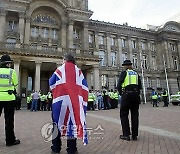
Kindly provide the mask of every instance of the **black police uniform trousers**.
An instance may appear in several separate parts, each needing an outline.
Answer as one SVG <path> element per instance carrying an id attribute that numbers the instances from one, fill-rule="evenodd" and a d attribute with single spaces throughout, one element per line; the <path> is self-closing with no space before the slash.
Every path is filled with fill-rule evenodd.
<path id="1" fill-rule="evenodd" d="M 5 126 L 6 144 L 13 144 L 15 141 L 14 126 L 14 115 L 15 103 L 17 102 L 13 101 L 0 101 L 0 115 L 1 117 L 2 109 L 4 109 Z"/>
<path id="2" fill-rule="evenodd" d="M 166 107 L 168 107 L 168 96 L 163 96 L 163 100 L 165 108 Z"/>
<path id="3" fill-rule="evenodd" d="M 120 116 L 122 128 L 123 134 L 123 136 L 129 136 L 131 134 L 130 130 L 129 121 L 128 114 L 129 116 L 129 110 L 131 113 L 131 125 L 132 136 L 138 136 L 139 119 L 139 110 L 140 98 L 139 93 L 132 92 L 134 93 L 124 93 L 121 98 L 121 99 Z"/>

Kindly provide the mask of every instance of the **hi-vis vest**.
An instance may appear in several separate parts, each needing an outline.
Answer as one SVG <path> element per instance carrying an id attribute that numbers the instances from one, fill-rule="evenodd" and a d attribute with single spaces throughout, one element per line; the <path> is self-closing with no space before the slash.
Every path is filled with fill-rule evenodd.
<path id="1" fill-rule="evenodd" d="M 131 84 L 136 85 L 138 85 L 138 75 L 135 71 L 127 69 L 129 70 L 125 71 L 127 72 L 126 75 L 124 82 L 123 84 L 122 82 L 122 88 L 124 88 L 129 85 L 133 85 Z"/>
<path id="2" fill-rule="evenodd" d="M 157 94 L 153 94 L 155 95 L 152 95 L 152 98 L 153 100 L 158 99 L 158 95 Z"/>
<path id="3" fill-rule="evenodd" d="M 163 92 L 163 94 L 161 96 L 167 97 L 168 95 L 167 91 Z M 165 93 L 165 94 L 164 95 L 164 93 Z"/>
<path id="4" fill-rule="evenodd" d="M 88 97 L 88 101 L 94 101 L 95 99 L 95 95 L 93 93 L 89 93 Z"/>
<path id="5" fill-rule="evenodd" d="M 15 95 L 13 94 L 9 95 L 7 91 L 9 90 L 13 90 L 13 92 L 16 88 L 18 84 L 18 81 L 17 76 L 15 70 L 14 70 L 10 68 L 0 68 L 0 101 L 11 101 L 15 100 Z"/>

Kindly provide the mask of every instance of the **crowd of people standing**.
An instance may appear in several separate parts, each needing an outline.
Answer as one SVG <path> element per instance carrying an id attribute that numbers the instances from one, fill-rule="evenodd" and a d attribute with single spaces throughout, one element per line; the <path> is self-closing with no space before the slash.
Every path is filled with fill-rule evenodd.
<path id="1" fill-rule="evenodd" d="M 52 93 L 50 91 L 46 94 L 41 93 L 41 91 L 37 92 L 38 91 L 33 91 L 33 93 L 32 93 L 28 96 L 27 97 L 27 109 L 31 111 L 48 111 L 46 110 L 51 111 L 52 109 Z"/>
<path id="2" fill-rule="evenodd" d="M 88 104 L 87 109 L 90 110 L 103 110 L 103 109 L 105 110 L 118 108 L 118 104 L 120 103 L 120 96 L 117 90 L 116 89 L 114 90 L 112 89 L 108 91 L 109 90 L 103 89 L 102 91 L 98 90 L 92 91 L 94 90 L 90 90 L 89 92 L 88 99 Z"/>

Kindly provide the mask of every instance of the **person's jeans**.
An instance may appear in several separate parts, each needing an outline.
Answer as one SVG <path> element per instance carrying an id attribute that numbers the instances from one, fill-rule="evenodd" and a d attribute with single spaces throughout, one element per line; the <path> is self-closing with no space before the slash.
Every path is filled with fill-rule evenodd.
<path id="1" fill-rule="evenodd" d="M 36 112 L 37 110 L 37 106 L 38 100 L 37 99 L 33 99 L 32 102 L 31 107 L 31 111 L 35 110 Z"/>

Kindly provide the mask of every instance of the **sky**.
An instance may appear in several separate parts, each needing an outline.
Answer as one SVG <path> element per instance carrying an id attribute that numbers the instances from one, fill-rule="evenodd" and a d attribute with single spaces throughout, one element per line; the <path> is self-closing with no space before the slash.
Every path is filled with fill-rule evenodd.
<path id="1" fill-rule="evenodd" d="M 180 18 L 180 0 L 89 0 L 89 10 L 93 11 L 93 16 L 92 14 L 91 19 L 96 20 L 114 23 L 118 24 L 122 24 L 126 22 L 127 22 L 129 26 L 138 27 L 140 28 L 145 26 L 147 24 L 151 25 L 160 26 L 173 17 L 178 15 Z"/>

